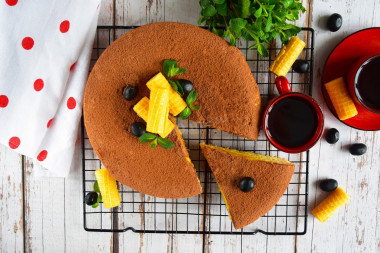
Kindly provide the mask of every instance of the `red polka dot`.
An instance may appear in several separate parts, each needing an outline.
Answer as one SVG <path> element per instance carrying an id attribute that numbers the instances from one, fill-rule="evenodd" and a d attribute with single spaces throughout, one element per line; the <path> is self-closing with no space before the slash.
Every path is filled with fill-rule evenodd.
<path id="1" fill-rule="evenodd" d="M 68 109 L 72 110 L 73 109 L 76 107 L 76 100 L 72 97 L 70 97 L 67 101 L 67 105 Z"/>
<path id="2" fill-rule="evenodd" d="M 33 49 L 32 48 L 34 45 L 34 40 L 30 37 L 25 37 L 22 41 L 22 47 L 27 50 Z"/>
<path id="3" fill-rule="evenodd" d="M 17 149 L 19 147 L 20 143 L 20 139 L 17 137 L 13 137 L 9 139 L 9 143 L 8 143 L 10 148 L 13 149 Z"/>
<path id="4" fill-rule="evenodd" d="M 41 79 L 37 79 L 34 83 L 34 88 L 36 92 L 37 90 L 37 92 L 42 90 L 44 86 L 44 81 Z"/>
<path id="5" fill-rule="evenodd" d="M 60 27 L 60 31 L 63 33 L 65 33 L 69 31 L 70 26 L 70 22 L 67 20 L 63 20 L 65 21 L 61 22 Z"/>
<path id="6" fill-rule="evenodd" d="M 70 70 L 71 72 L 74 68 L 77 62 L 75 62 L 71 65 Z"/>
<path id="7" fill-rule="evenodd" d="M 8 105 L 9 101 L 8 97 L 4 95 L 0 95 L 0 108 L 4 108 Z"/>
<path id="8" fill-rule="evenodd" d="M 54 118 L 53 118 L 49 120 L 47 124 L 47 128 L 51 128 L 50 127 L 53 122 Z"/>
<path id="9" fill-rule="evenodd" d="M 49 153 L 45 150 L 44 150 L 42 151 L 41 151 L 37 157 L 37 160 L 41 162 L 45 160 L 48 154 Z"/>
<path id="10" fill-rule="evenodd" d="M 13 6 L 17 4 L 18 0 L 5 0 L 5 1 L 9 6 Z"/>

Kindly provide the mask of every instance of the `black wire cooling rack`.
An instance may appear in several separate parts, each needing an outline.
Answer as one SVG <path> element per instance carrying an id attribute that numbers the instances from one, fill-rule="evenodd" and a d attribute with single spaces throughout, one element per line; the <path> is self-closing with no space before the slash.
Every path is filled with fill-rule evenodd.
<path id="1" fill-rule="evenodd" d="M 257 141 L 248 140 L 217 130 L 206 127 L 190 121 L 176 120 L 180 129 L 201 182 L 204 192 L 197 196 L 185 199 L 163 199 L 144 195 L 123 185 L 118 184 L 122 202 L 120 206 L 112 209 L 105 209 L 102 203 L 94 209 L 83 202 L 84 226 L 86 231 L 109 232 L 121 232 L 130 230 L 139 233 L 211 234 L 229 234 L 252 235 L 258 232 L 269 235 L 301 235 L 306 233 L 307 227 L 308 172 L 309 160 L 309 152 L 297 154 L 289 154 L 279 151 L 268 142 L 262 132 Z M 254 152 L 269 155 L 283 157 L 296 164 L 295 172 L 286 191 L 277 204 L 268 213 L 252 224 L 242 229 L 235 230 L 229 218 L 225 205 L 213 176 L 200 150 L 199 143 L 204 142 L 219 146 Z M 273 42 L 269 58 L 261 58 L 255 50 L 247 50 L 249 43 L 245 41 L 239 41 L 238 46 L 248 63 L 259 87 L 264 107 L 272 97 L 278 94 L 275 88 L 275 77 L 268 70 L 271 63 L 282 46 L 279 41 Z M 298 36 L 308 44 L 299 58 L 309 61 L 310 67 L 308 73 L 300 74 L 290 71 L 287 76 L 292 85 L 292 90 L 311 94 L 312 87 L 314 31 L 310 28 L 303 28 Z M 93 190 L 93 185 L 96 179 L 94 171 L 102 167 L 102 163 L 97 157 L 92 148 L 82 122 L 83 172 L 83 198 L 88 192 Z M 114 40 L 135 27 L 129 26 L 100 26 L 97 30 L 96 39 L 91 61 L 91 68 L 100 55 Z"/>

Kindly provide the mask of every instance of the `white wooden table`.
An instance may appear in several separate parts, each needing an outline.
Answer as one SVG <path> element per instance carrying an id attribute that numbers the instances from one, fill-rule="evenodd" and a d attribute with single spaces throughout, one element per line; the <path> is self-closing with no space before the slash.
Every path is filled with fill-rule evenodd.
<path id="1" fill-rule="evenodd" d="M 380 0 L 374 0 L 308 0 L 303 0 L 304 4 L 310 11 L 310 15 L 304 15 L 297 25 L 310 26 L 315 29 L 315 40 L 314 97 L 322 103 L 326 118 L 326 128 L 334 127 L 339 129 L 341 137 L 337 144 L 331 145 L 322 140 L 310 152 L 309 197 L 309 214 L 307 235 L 301 236 L 269 236 L 258 234 L 253 236 L 209 235 L 205 238 L 201 235 L 136 234 L 131 232 L 121 233 L 86 233 L 83 228 L 82 199 L 82 182 L 80 149 L 76 153 L 76 169 L 67 179 L 35 179 L 33 173 L 36 164 L 1 145 L 0 149 L 0 247 L 4 252 L 138 252 L 298 252 L 380 252 L 380 133 L 359 131 L 348 127 L 335 119 L 324 104 L 319 91 L 323 65 L 330 51 L 340 40 L 351 33 L 363 28 L 380 26 Z M 197 0 L 115 0 L 107 0 L 102 2 L 99 25 L 140 25 L 157 21 L 178 21 L 196 24 L 200 10 Z M 321 224 L 310 214 L 310 210 L 326 196 L 316 185 L 317 180 L 327 177 L 335 178 L 351 197 L 351 201 L 337 212 L 327 223 Z M 326 16 L 335 12 L 343 16 L 343 27 L 336 33 L 327 32 L 325 27 Z M 360 157 L 352 157 L 347 150 L 347 146 L 355 142 L 367 143 L 368 149 L 366 154 Z"/>

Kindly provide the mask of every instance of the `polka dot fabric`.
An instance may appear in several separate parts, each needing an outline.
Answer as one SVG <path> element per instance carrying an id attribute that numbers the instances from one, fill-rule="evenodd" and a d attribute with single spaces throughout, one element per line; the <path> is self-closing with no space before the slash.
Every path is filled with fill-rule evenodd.
<path id="1" fill-rule="evenodd" d="M 32 158 L 42 166 L 35 166 L 36 175 L 47 176 L 67 176 L 71 167 L 75 148 L 79 130 L 79 125 L 81 116 L 84 87 L 87 80 L 89 64 L 96 28 L 99 11 L 100 0 L 88 1 L 79 1 L 75 0 L 61 1 L 42 0 L 38 1 L 0 0 L 0 8 L 4 10 L 1 19 L 8 22 L 0 22 L 0 58 L 4 64 L 0 68 L 0 144 L 4 145 L 10 149 Z"/>

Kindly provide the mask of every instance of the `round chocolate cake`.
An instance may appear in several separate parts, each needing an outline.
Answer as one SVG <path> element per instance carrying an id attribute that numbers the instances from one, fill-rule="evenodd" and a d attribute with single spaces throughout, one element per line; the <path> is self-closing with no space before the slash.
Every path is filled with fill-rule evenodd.
<path id="1" fill-rule="evenodd" d="M 177 60 L 180 67 L 186 68 L 186 72 L 177 77 L 191 80 L 198 95 L 197 103 L 200 107 L 200 111 L 194 111 L 188 119 L 215 128 L 254 140 L 258 138 L 260 102 L 259 89 L 243 56 L 237 48 L 229 45 L 226 41 L 210 32 L 196 26 L 179 23 L 162 22 L 146 25 L 128 32 L 109 46 L 102 54 L 92 70 L 86 87 L 84 101 L 84 120 L 88 136 L 96 153 L 113 177 L 120 182 L 142 193 L 163 198 L 183 198 L 200 194 L 202 190 L 194 168 L 190 161 L 187 150 L 177 127 L 168 137 L 176 145 L 171 150 L 160 147 L 150 148 L 148 144 L 139 142 L 139 139 L 130 132 L 131 123 L 144 122 L 131 108 L 144 96 L 150 97 L 146 83 L 153 75 L 162 70 L 162 64 L 165 59 Z M 131 102 L 123 98 L 123 88 L 128 85 L 138 86 L 138 94 Z"/>

